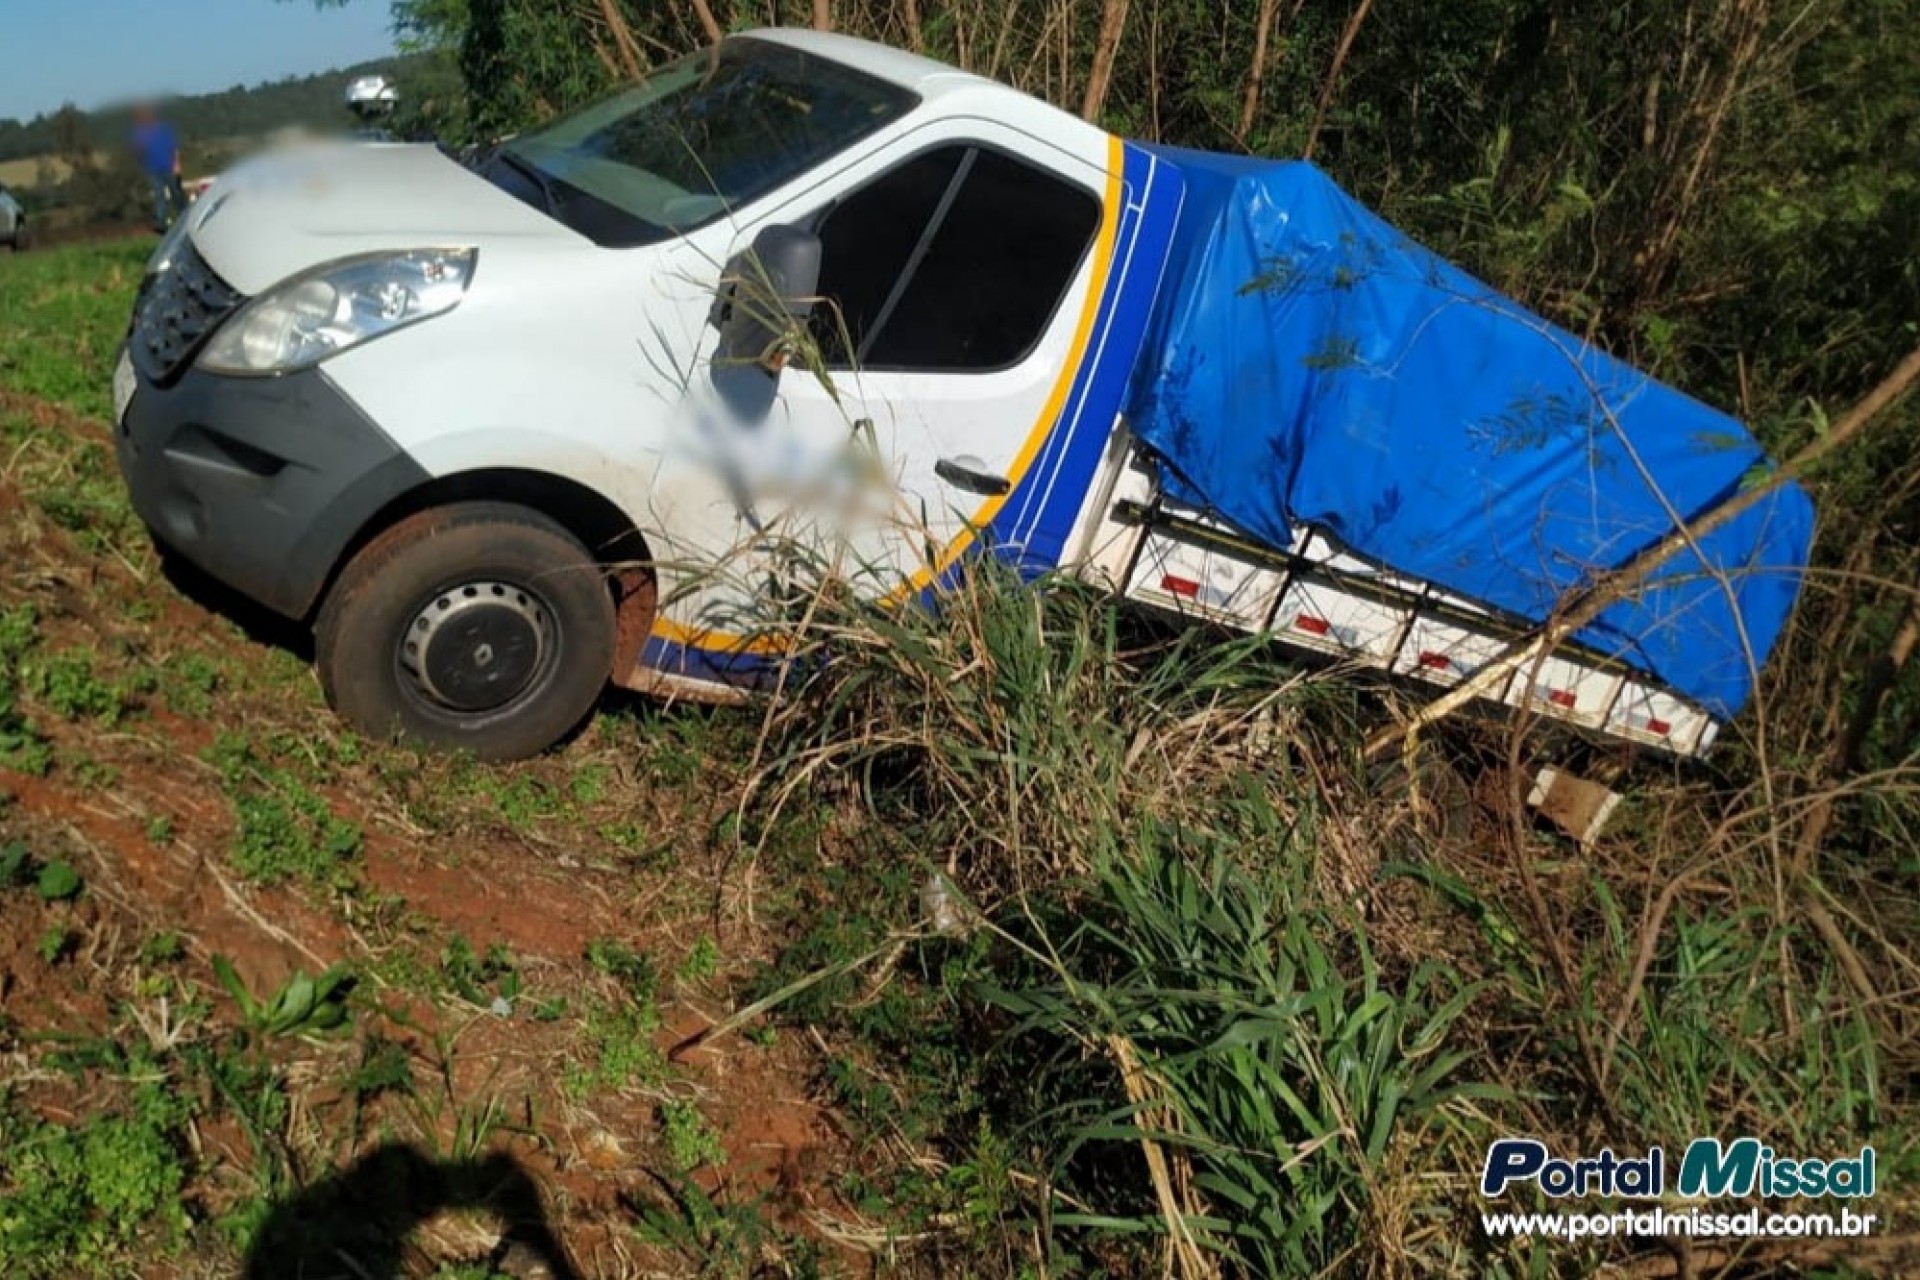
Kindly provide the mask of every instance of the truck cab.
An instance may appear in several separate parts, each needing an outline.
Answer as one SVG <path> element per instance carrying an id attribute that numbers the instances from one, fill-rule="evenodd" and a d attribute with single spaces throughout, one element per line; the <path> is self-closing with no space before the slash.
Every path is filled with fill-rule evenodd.
<path id="1" fill-rule="evenodd" d="M 1150 154 L 1014 90 L 902 52 L 830 34 L 782 30 L 734 36 L 570 117 L 460 157 L 427 145 L 322 146 L 265 156 L 234 170 L 177 225 L 150 262 L 115 382 L 116 439 L 134 504 L 164 548 L 282 615 L 311 622 L 328 700 L 359 728 L 500 759 L 543 750 L 586 715 L 606 683 L 716 697 L 757 679 L 775 657 L 752 633 L 757 547 L 794 538 L 838 559 L 872 596 L 904 595 L 932 584 L 982 538 L 1031 567 L 1066 557 L 1119 408 L 1159 281 L 1156 261 L 1135 251 L 1145 225 L 1174 216 L 1179 186 Z"/>

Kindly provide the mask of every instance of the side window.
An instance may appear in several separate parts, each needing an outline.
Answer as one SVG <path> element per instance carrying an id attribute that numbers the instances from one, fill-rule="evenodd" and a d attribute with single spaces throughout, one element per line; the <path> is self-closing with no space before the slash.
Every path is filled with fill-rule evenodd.
<path id="1" fill-rule="evenodd" d="M 818 335 L 830 363 L 884 369 L 985 372 L 1018 363 L 1040 339 L 1084 257 L 1100 221 L 1100 203 L 1089 191 L 983 146 L 953 145 L 928 151 L 905 162 L 826 209 L 818 227 L 824 250 L 820 292 L 837 305 L 817 309 Z"/>
<path id="2" fill-rule="evenodd" d="M 913 253 L 940 206 L 967 151 L 956 147 L 926 152 L 893 169 L 831 207 L 818 230 L 823 248 L 820 292 L 836 306 L 816 308 L 818 337 L 829 363 L 840 368 L 869 360 L 862 348 L 866 339 L 877 331 L 882 312 L 897 283 L 904 278 Z"/>

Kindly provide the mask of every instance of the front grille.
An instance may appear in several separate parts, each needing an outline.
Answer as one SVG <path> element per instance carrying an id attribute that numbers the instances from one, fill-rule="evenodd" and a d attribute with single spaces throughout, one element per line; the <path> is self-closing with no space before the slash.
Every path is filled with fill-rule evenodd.
<path id="1" fill-rule="evenodd" d="M 129 352 L 142 375 L 153 382 L 166 383 L 176 376 L 220 324 L 246 299 L 213 272 L 189 241 L 183 240 L 175 253 L 170 270 L 146 282 L 136 307 Z"/>

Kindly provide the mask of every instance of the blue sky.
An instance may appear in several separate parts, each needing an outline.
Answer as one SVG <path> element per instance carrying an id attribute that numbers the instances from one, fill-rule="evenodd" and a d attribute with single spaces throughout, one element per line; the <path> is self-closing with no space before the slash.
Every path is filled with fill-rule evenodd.
<path id="1" fill-rule="evenodd" d="M 317 10 L 309 0 L 0 0 L 0 118 L 29 118 L 71 100 L 83 107 L 170 92 L 200 92 L 329 69 L 381 56 L 392 51 L 387 0 L 352 0 L 343 7 Z"/>

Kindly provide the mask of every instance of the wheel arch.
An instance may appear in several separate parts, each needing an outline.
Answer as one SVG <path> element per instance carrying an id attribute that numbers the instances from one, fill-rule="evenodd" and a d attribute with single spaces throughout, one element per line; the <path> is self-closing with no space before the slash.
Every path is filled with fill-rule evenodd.
<path id="1" fill-rule="evenodd" d="M 649 542 L 627 512 L 599 491 L 573 478 L 537 469 L 504 466 L 480 468 L 427 479 L 387 502 L 362 524 L 341 549 L 310 604 L 309 617 L 318 611 L 348 563 L 375 539 L 401 521 L 429 509 L 469 501 L 505 502 L 528 508 L 554 521 L 579 541 L 607 570 L 607 583 L 615 603 L 618 633 L 611 675 L 617 682 L 635 667 L 650 635 L 658 605 L 658 583 Z"/>

